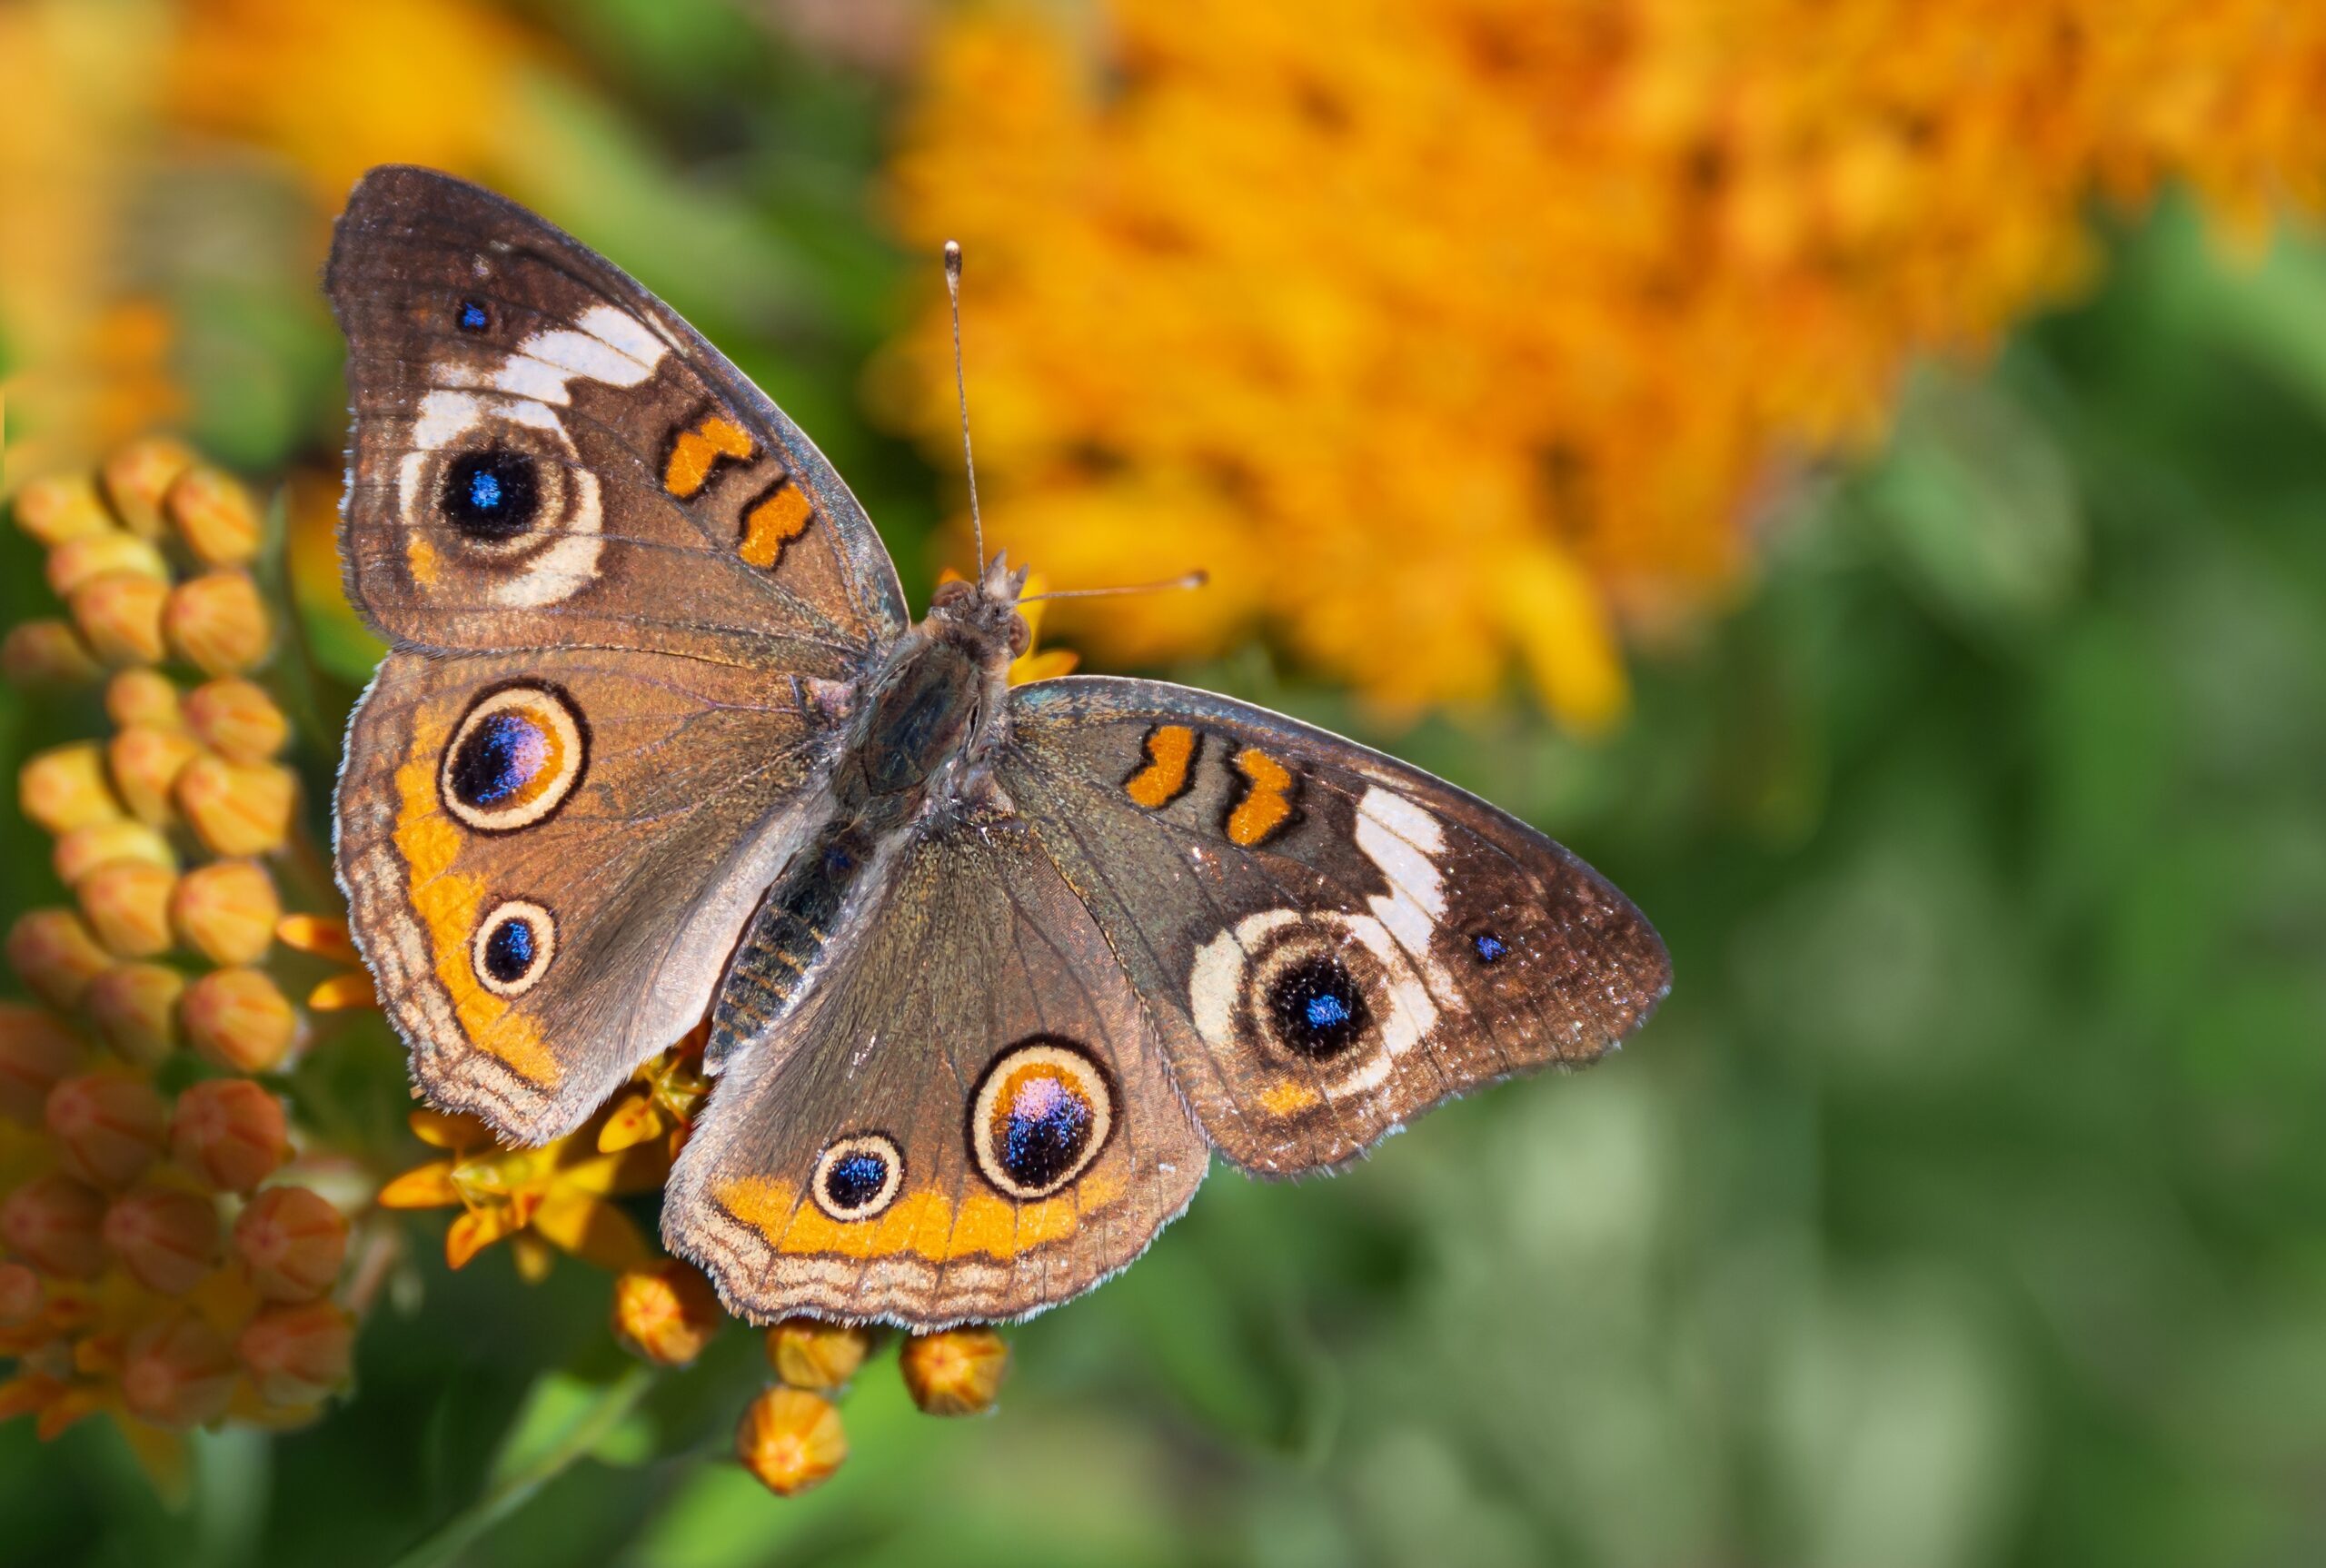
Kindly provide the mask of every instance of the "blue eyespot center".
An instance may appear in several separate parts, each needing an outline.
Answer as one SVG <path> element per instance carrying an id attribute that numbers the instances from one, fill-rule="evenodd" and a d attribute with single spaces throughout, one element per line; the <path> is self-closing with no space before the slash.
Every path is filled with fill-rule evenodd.
<path id="1" fill-rule="evenodd" d="M 513 984 L 524 978 L 532 969 L 540 948 L 532 923 L 522 917 L 512 917 L 503 920 L 487 935 L 483 956 L 485 969 L 492 978 L 504 984 Z"/>
<path id="2" fill-rule="evenodd" d="M 1327 953 L 1297 959 L 1277 974 L 1269 984 L 1267 1001 L 1276 1039 L 1293 1055 L 1317 1061 L 1332 1058 L 1363 1040 L 1371 1026 L 1370 1011 L 1359 982 L 1343 960 Z"/>
<path id="3" fill-rule="evenodd" d="M 1001 1135 L 996 1141 L 995 1156 L 1008 1176 L 1022 1188 L 1038 1189 L 1049 1186 L 1074 1168 L 1091 1136 L 1095 1123 L 1094 1108 L 1073 1084 L 1053 1070 L 1022 1072 L 1007 1088 L 1000 1105 Z"/>
<path id="4" fill-rule="evenodd" d="M 874 1149 L 861 1148 L 847 1151 L 827 1165 L 824 1179 L 825 1195 L 832 1207 L 845 1212 L 865 1208 L 879 1197 L 890 1180 L 890 1163 L 886 1156 Z"/>
<path id="5" fill-rule="evenodd" d="M 504 710 L 486 715 L 463 741 L 451 769 L 450 783 L 458 799 L 471 806 L 486 810 L 512 800 L 537 780 L 550 765 L 552 739 L 538 721 L 519 710 Z"/>
<path id="6" fill-rule="evenodd" d="M 463 331 L 471 332 L 482 332 L 490 326 L 490 316 L 484 305 L 480 302 L 471 300 L 462 302 L 458 315 L 458 325 Z"/>
<path id="7" fill-rule="evenodd" d="M 469 537 L 484 542 L 502 542 L 518 537 L 533 525 L 541 503 L 540 475 L 534 458 L 524 452 L 497 446 L 457 457 L 446 468 L 441 496 L 441 509 L 457 530 Z"/>
<path id="8" fill-rule="evenodd" d="M 1473 937 L 1473 947 L 1478 962 L 1486 965 L 1494 964 L 1505 957 L 1508 949 L 1503 939 L 1492 932 L 1481 931 Z"/>

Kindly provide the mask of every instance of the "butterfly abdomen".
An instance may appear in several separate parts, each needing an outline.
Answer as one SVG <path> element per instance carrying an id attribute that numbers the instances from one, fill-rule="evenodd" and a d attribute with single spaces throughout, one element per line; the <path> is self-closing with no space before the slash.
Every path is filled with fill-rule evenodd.
<path id="1" fill-rule="evenodd" d="M 798 1007 L 818 974 L 831 938 L 877 854 L 878 839 L 861 820 L 830 824 L 800 850 L 768 892 L 730 963 L 714 1013 L 706 1060 L 715 1071 L 731 1051 L 764 1034 Z"/>

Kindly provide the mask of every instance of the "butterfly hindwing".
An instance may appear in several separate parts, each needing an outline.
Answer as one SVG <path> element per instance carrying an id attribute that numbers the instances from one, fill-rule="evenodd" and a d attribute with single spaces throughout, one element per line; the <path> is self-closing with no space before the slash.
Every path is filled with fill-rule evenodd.
<path id="1" fill-rule="evenodd" d="M 1669 985 L 1669 960 L 1653 928 L 1620 893 L 1576 858 L 1510 816 L 1430 776 L 1333 735 L 1230 700 L 1159 682 L 1069 677 L 1014 692 L 1011 741 L 999 773 L 1005 789 L 1094 917 L 1158 1022 L 1178 1084 L 1213 1145 L 1247 1169 L 1284 1174 L 1340 1163 L 1442 1098 L 1515 1071 L 1592 1061 L 1645 1020 Z"/>
<path id="2" fill-rule="evenodd" d="M 716 1280 L 731 1306 L 760 1321 L 797 1312 L 929 1326 L 1015 1316 L 1078 1294 L 1130 1261 L 1186 1204 L 1205 1173 L 1208 1153 L 1173 1087 L 1160 1042 L 1091 918 L 1019 821 L 968 819 L 939 825 L 906 849 L 878 903 L 837 935 L 843 949 L 800 1011 L 732 1057 L 682 1154 L 664 1202 L 664 1238 Z"/>
<path id="3" fill-rule="evenodd" d="M 804 435 L 686 323 L 611 263 L 532 214 L 481 188 L 433 171 L 394 166 L 373 170 L 357 186 L 336 232 L 326 285 L 347 337 L 353 427 L 343 546 L 351 598 L 393 641 L 438 650 L 595 645 L 671 651 L 843 680 L 908 624 L 894 570 L 861 508 Z"/>

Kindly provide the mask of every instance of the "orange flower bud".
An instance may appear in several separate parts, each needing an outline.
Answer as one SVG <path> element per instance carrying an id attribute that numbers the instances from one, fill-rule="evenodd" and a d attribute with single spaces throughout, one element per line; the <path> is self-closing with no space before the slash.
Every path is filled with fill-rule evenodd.
<path id="1" fill-rule="evenodd" d="M 167 676 L 151 669 L 132 669 L 116 672 L 106 683 L 105 707 L 108 717 L 116 728 L 145 725 L 164 729 L 183 728 L 184 720 L 178 688 Z"/>
<path id="2" fill-rule="evenodd" d="M 133 531 L 150 538 L 159 536 L 163 529 L 162 501 L 174 481 L 196 461 L 195 454 L 183 442 L 167 436 L 151 436 L 134 441 L 116 450 L 104 463 L 101 474 L 104 491 L 114 514 Z"/>
<path id="3" fill-rule="evenodd" d="M 166 839 L 153 829 L 140 822 L 123 820 L 77 829 L 59 839 L 53 856 L 53 865 L 60 880 L 71 887 L 97 868 L 118 861 L 137 861 L 174 870 L 176 858 Z"/>
<path id="4" fill-rule="evenodd" d="M 700 1272 L 681 1260 L 668 1259 L 650 1266 L 628 1270 L 617 1278 L 614 1289 L 613 1320 L 615 1334 L 627 1349 L 651 1362 L 666 1365 L 684 1365 L 697 1358 L 726 1319 L 715 1292 Z"/>
<path id="5" fill-rule="evenodd" d="M 178 1033 L 176 1010 L 186 983 L 183 973 L 162 964 L 134 963 L 117 966 L 97 978 L 88 987 L 84 1002 L 99 1037 L 122 1060 L 150 1068 L 164 1060 L 176 1047 Z"/>
<path id="6" fill-rule="evenodd" d="M 288 836 L 296 780 L 289 769 L 275 764 L 242 765 L 205 753 L 194 758 L 180 774 L 175 795 L 177 804 L 206 847 L 218 856 L 250 856 L 278 849 Z"/>
<path id="7" fill-rule="evenodd" d="M 29 1326 L 38 1319 L 44 1307 L 44 1289 L 39 1275 L 23 1263 L 0 1261 L 0 1330 L 14 1330 Z"/>
<path id="8" fill-rule="evenodd" d="M 188 694 L 184 705 L 187 722 L 201 741 L 232 762 L 260 763 L 274 756 L 285 743 L 289 731 L 287 718 L 263 688 L 244 678 L 227 677 L 207 682 Z"/>
<path id="9" fill-rule="evenodd" d="M 95 679 L 103 669 L 74 627 L 60 619 L 45 618 L 12 625 L 0 641 L 0 671 L 10 682 L 22 686 L 76 684 Z"/>
<path id="10" fill-rule="evenodd" d="M 206 1060 L 226 1070 L 251 1073 L 268 1071 L 280 1063 L 297 1037 L 296 1012 L 273 980 L 262 971 L 244 968 L 218 968 L 200 977 L 188 987 L 180 1006 L 180 1021 L 190 1045 Z"/>
<path id="11" fill-rule="evenodd" d="M 74 623 L 98 660 L 108 666 L 155 663 L 164 656 L 164 608 L 172 592 L 165 582 L 138 571 L 113 571 L 89 578 L 75 588 L 67 601 Z"/>
<path id="12" fill-rule="evenodd" d="M 769 1363 L 780 1381 L 793 1387 L 812 1390 L 831 1390 L 842 1387 L 857 1374 L 871 1345 L 871 1333 L 858 1325 L 835 1324 L 804 1316 L 785 1319 L 767 1330 L 765 1346 Z"/>
<path id="13" fill-rule="evenodd" d="M 273 881 L 263 868 L 249 860 L 229 860 L 197 867 L 175 882 L 169 913 L 176 929 L 185 941 L 216 965 L 244 965 L 256 962 L 268 952 L 282 911 Z"/>
<path id="14" fill-rule="evenodd" d="M 35 756 L 24 764 L 19 776 L 20 802 L 26 816 L 53 836 L 91 825 L 124 819 L 125 814 L 112 788 L 100 748 L 92 741 L 55 748 Z"/>
<path id="15" fill-rule="evenodd" d="M 212 678 L 240 673 L 257 666 L 265 657 L 272 636 L 266 610 L 251 579 L 238 570 L 217 570 L 189 580 L 172 591 L 159 620 L 172 650 Z"/>
<path id="16" fill-rule="evenodd" d="M 320 1399 L 345 1383 L 351 1371 L 353 1320 L 346 1312 L 326 1299 L 303 1303 L 270 1305 L 260 1310 L 243 1329 L 234 1350 L 265 1402 L 278 1405 L 303 1404 Z"/>
<path id="17" fill-rule="evenodd" d="M 54 547 L 78 537 L 114 529 L 115 524 L 88 476 L 75 474 L 45 476 L 27 482 L 16 496 L 13 512 L 18 528 L 45 547 Z"/>
<path id="18" fill-rule="evenodd" d="M 174 1159 L 185 1170 L 214 1189 L 248 1194 L 283 1163 L 290 1154 L 285 1112 L 279 1098 L 248 1078 L 217 1078 L 195 1083 L 179 1095 L 171 1122 L 170 1146 Z"/>
<path id="19" fill-rule="evenodd" d="M 177 878 L 172 870 L 143 861 L 123 860 L 98 868 L 84 878 L 75 889 L 84 918 L 101 942 L 116 956 L 128 958 L 150 958 L 169 950 L 173 938 L 170 918 L 171 898 Z"/>
<path id="20" fill-rule="evenodd" d="M 51 590 L 61 599 L 69 600 L 79 588 L 108 573 L 124 572 L 165 584 L 171 576 L 166 561 L 154 544 L 122 531 L 109 531 L 73 540 L 52 550 L 45 564 L 45 574 Z"/>
<path id="21" fill-rule="evenodd" d="M 59 1019 L 44 1009 L 19 1003 L 0 1003 L 0 1113 L 24 1125 L 42 1125 L 47 1095 L 55 1085 L 81 1067 L 83 1052 L 79 1042 Z"/>
<path id="22" fill-rule="evenodd" d="M 145 1420 L 174 1429 L 203 1425 L 224 1414 L 232 1400 L 237 1370 L 234 1352 L 223 1337 L 198 1315 L 182 1310 L 145 1325 L 130 1336 L 119 1376 L 124 1402 L 131 1412 Z"/>
<path id="23" fill-rule="evenodd" d="M 908 1389 L 916 1404 L 928 1414 L 949 1416 L 979 1414 L 992 1407 L 1009 1363 L 1008 1346 L 991 1328 L 967 1326 L 910 1337 L 900 1352 L 900 1365 Z"/>
<path id="24" fill-rule="evenodd" d="M 9 965 L 43 1000 L 66 1010 L 77 1005 L 92 981 L 112 965 L 114 960 L 77 913 L 62 909 L 35 909 L 17 918 L 9 932 L 5 948 Z"/>
<path id="25" fill-rule="evenodd" d="M 239 481 L 219 470 L 197 463 L 179 475 L 164 498 L 164 513 L 194 554 L 208 565 L 238 564 L 255 556 L 260 542 L 261 517 L 251 494 Z"/>
<path id="26" fill-rule="evenodd" d="M 187 766 L 202 754 L 199 744 L 184 729 L 140 725 L 120 729 L 106 746 L 111 775 L 120 798 L 138 819 L 157 828 L 174 821 L 174 787 Z"/>
<path id="27" fill-rule="evenodd" d="M 135 1187 L 113 1200 L 103 1221 L 103 1238 L 131 1275 L 152 1290 L 165 1295 L 181 1295 L 193 1288 L 208 1273 L 217 1259 L 221 1231 L 214 1200 L 173 1188 L 151 1186 Z"/>
<path id="28" fill-rule="evenodd" d="M 345 1255 L 349 1227 L 346 1217 L 328 1201 L 306 1186 L 283 1185 L 259 1191 L 244 1208 L 234 1227 L 234 1246 L 261 1297 L 272 1302 L 305 1301 L 326 1292 L 336 1280 Z"/>
<path id="29" fill-rule="evenodd" d="M 85 1185 L 56 1171 L 33 1177 L 9 1193 L 0 1208 L 0 1239 L 45 1274 L 60 1278 L 88 1278 L 98 1273 L 107 1261 L 101 1228 L 105 1211 L 104 1197 Z"/>
<path id="30" fill-rule="evenodd" d="M 811 1488 L 831 1475 L 847 1457 L 848 1444 L 839 1412 L 830 1401 L 814 1393 L 781 1385 L 764 1392 L 748 1406 L 737 1430 L 737 1455 L 754 1476 L 776 1494 L 789 1496 Z"/>
<path id="31" fill-rule="evenodd" d="M 165 1140 L 165 1112 L 158 1093 L 146 1080 L 117 1072 L 89 1072 L 59 1081 L 47 1097 L 45 1119 L 56 1146 L 59 1165 L 72 1176 L 101 1188 L 115 1191 L 132 1185 L 159 1156 Z"/>

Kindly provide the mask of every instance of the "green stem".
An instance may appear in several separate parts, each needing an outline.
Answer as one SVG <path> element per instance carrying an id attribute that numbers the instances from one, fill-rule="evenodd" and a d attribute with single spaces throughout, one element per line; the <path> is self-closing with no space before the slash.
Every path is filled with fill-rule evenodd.
<path id="1" fill-rule="evenodd" d="M 579 1415 L 564 1434 L 528 1464 L 503 1477 L 479 1499 L 437 1528 L 395 1562 L 392 1568 L 433 1568 L 452 1561 L 487 1531 L 529 1502 L 539 1490 L 599 1445 L 628 1415 L 654 1384 L 656 1367 L 638 1364 L 626 1369 Z"/>

